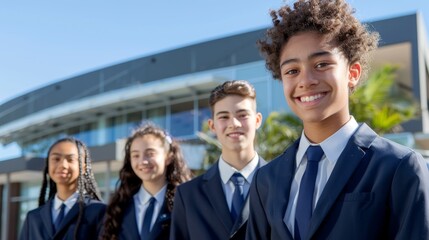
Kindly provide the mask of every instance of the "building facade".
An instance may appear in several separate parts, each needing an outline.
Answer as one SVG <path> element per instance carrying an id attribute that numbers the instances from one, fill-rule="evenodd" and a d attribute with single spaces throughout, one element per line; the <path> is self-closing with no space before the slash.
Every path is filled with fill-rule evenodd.
<path id="1" fill-rule="evenodd" d="M 214 87 L 227 80 L 245 79 L 252 83 L 257 91 L 258 110 L 265 116 L 274 111 L 290 111 L 284 100 L 281 83 L 272 79 L 257 49 L 256 41 L 264 36 L 265 29 L 260 29 L 139 58 L 90 72 L 57 82 L 17 97 L 0 105 L 0 142 L 4 145 L 15 142 L 22 148 L 22 157 L 0 161 L 1 215 L 1 239 L 16 239 L 27 212 L 36 207 L 38 198 L 47 148 L 58 138 L 70 135 L 77 137 L 89 146 L 93 162 L 93 170 L 106 202 L 117 181 L 118 171 L 122 165 L 124 139 L 143 121 L 152 121 L 164 128 L 174 137 L 180 141 L 189 166 L 194 169 L 201 168 L 205 150 L 203 142 L 195 135 L 210 116 L 208 101 L 209 93 Z M 418 13 L 410 15 L 370 22 L 369 25 L 380 33 L 382 41 L 373 61 L 373 71 L 385 64 L 391 64 L 399 66 L 397 78 L 401 86 L 420 102 L 420 117 L 405 124 L 403 129 L 413 137 L 407 144 L 417 148 L 426 149 L 426 135 L 429 131 L 428 97 L 429 63 L 429 51 L 422 19 Z M 405 138 L 396 136 L 401 141 L 408 139 L 409 135 Z M 413 138 L 414 134 L 419 134 L 419 139 Z"/>

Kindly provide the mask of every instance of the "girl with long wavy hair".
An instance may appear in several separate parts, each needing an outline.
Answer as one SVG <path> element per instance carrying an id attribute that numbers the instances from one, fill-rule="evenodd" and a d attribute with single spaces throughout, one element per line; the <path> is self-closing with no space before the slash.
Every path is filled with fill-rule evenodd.
<path id="1" fill-rule="evenodd" d="M 21 240 L 56 239 L 96 239 L 99 233 L 106 207 L 100 200 L 99 192 L 91 168 L 91 159 L 87 148 L 83 142 L 71 137 L 65 137 L 53 143 L 48 151 L 43 174 L 43 180 L 39 200 L 39 207 L 28 212 L 20 237 Z"/>
<path id="2" fill-rule="evenodd" d="M 135 130 L 133 134 L 127 139 L 125 146 L 125 151 L 124 164 L 119 174 L 118 187 L 114 193 L 108 206 L 101 239 L 169 239 L 171 215 L 175 190 L 177 186 L 191 178 L 191 173 L 186 165 L 179 145 L 162 129 L 150 123 L 146 123 Z"/>

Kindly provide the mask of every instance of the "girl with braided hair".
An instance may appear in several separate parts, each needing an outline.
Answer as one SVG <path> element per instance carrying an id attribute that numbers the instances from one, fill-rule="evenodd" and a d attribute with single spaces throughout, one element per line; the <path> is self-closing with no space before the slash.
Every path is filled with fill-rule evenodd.
<path id="1" fill-rule="evenodd" d="M 171 214 L 175 190 L 178 185 L 190 179 L 191 174 L 185 163 L 180 147 L 164 130 L 150 123 L 148 123 L 136 129 L 132 135 L 127 139 L 125 146 L 125 153 L 124 164 L 119 174 L 118 188 L 114 193 L 108 206 L 105 220 L 102 232 L 101 239 L 169 239 L 170 230 Z"/>
<path id="2" fill-rule="evenodd" d="M 43 181 L 39 198 L 39 207 L 29 212 L 28 213 L 20 236 L 20 240 L 33 239 L 96 239 L 98 235 L 105 212 L 105 204 L 101 203 L 98 189 L 91 168 L 91 161 L 88 150 L 84 143 L 72 137 L 66 137 L 55 142 L 48 151 L 43 177 Z"/>

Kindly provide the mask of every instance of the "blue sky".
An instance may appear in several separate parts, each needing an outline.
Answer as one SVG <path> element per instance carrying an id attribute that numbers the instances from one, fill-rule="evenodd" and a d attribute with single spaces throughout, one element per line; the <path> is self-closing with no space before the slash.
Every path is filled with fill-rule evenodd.
<path id="1" fill-rule="evenodd" d="M 155 53 L 212 39 L 269 26 L 270 24 L 269 9 L 278 9 L 285 1 L 279 0 L 216 0 L 196 1 L 192 0 L 166 1 L 133 0 L 127 1 L 98 0 L 86 1 L 79 0 L 69 1 L 33 1 L 1 1 L 0 6 L 0 104 L 10 99 L 51 83 L 103 67 Z M 429 1 L 425 0 L 351 0 L 347 1 L 356 9 L 356 16 L 363 21 L 368 21 L 408 14 L 418 11 L 423 14 L 427 32 L 429 32 Z M 0 159 L 8 158 L 17 154 L 16 146 L 7 146 L 6 149 L 0 146 Z"/>

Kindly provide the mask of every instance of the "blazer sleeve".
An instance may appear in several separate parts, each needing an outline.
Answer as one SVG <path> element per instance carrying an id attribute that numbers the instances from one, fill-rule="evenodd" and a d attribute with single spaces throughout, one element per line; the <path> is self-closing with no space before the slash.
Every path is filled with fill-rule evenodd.
<path id="1" fill-rule="evenodd" d="M 188 231 L 187 221 L 185 207 L 182 197 L 182 193 L 179 186 L 175 194 L 173 211 L 172 214 L 172 218 L 170 232 L 170 240 L 175 240 L 190 239 Z"/>
<path id="2" fill-rule="evenodd" d="M 262 200 L 261 201 L 261 196 L 266 196 L 267 193 L 261 192 L 264 188 L 260 188 L 260 184 L 258 179 L 260 171 L 257 171 L 252 181 L 249 195 L 250 201 L 250 210 L 248 222 L 247 224 L 246 239 L 251 240 L 257 239 L 259 240 L 270 239 L 270 235 L 271 229 L 266 217 L 265 211 Z"/>
<path id="3" fill-rule="evenodd" d="M 429 172 L 422 156 L 412 151 L 409 155 L 402 159 L 394 175 L 391 188 L 391 217 L 389 227 L 389 239 L 429 239 Z"/>

